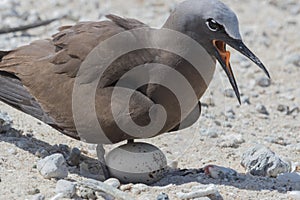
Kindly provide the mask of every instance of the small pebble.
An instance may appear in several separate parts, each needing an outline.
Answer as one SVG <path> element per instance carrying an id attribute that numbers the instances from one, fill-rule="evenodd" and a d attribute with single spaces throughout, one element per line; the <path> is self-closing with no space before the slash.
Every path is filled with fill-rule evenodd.
<path id="1" fill-rule="evenodd" d="M 288 108 L 289 110 L 288 106 L 287 106 L 280 104 L 279 106 L 278 104 L 277 111 L 282 112 L 287 112 Z"/>
<path id="2" fill-rule="evenodd" d="M 209 97 L 204 98 L 201 103 L 202 107 L 208 107 L 206 108 L 211 107 L 215 107 L 215 103 L 213 97 L 211 96 L 207 96 Z"/>
<path id="3" fill-rule="evenodd" d="M 293 200 L 299 200 L 300 198 L 300 191 L 290 191 L 292 192 L 288 192 L 288 196 Z"/>
<path id="4" fill-rule="evenodd" d="M 221 126 L 223 124 L 219 121 L 214 121 L 217 126 Z"/>
<path id="5" fill-rule="evenodd" d="M 236 114 L 235 113 L 233 109 L 228 109 L 227 111 L 226 109 L 225 116 L 230 119 L 235 119 Z"/>
<path id="6" fill-rule="evenodd" d="M 91 190 L 93 189 L 82 187 L 80 187 L 79 190 L 79 194 L 81 198 L 87 199 L 91 199 L 93 200 L 97 198 L 95 192 L 96 191 Z"/>
<path id="7" fill-rule="evenodd" d="M 291 64 L 297 67 L 300 67 L 300 54 L 291 54 L 293 55 L 289 55 L 286 59 L 286 64 Z"/>
<path id="8" fill-rule="evenodd" d="M 260 113 L 260 114 L 269 115 L 269 113 L 264 105 L 260 104 L 259 103 L 256 107 L 256 111 Z"/>
<path id="9" fill-rule="evenodd" d="M 211 178 L 218 179 L 234 180 L 238 178 L 237 177 L 238 173 L 234 170 L 229 168 L 227 168 L 220 166 L 213 165 L 209 165 L 204 167 L 205 174 L 209 175 Z"/>
<path id="10" fill-rule="evenodd" d="M 233 89 L 228 89 L 224 90 L 224 96 L 230 98 L 234 98 L 235 97 L 235 93 Z"/>
<path id="11" fill-rule="evenodd" d="M 42 147 L 40 148 L 36 151 L 35 155 L 41 158 L 44 158 L 50 155 L 49 152 Z"/>
<path id="12" fill-rule="evenodd" d="M 39 192 L 41 191 L 37 188 L 34 189 L 27 192 L 29 195 L 33 195 L 41 193 Z"/>
<path id="13" fill-rule="evenodd" d="M 226 122 L 225 120 L 224 125 L 224 127 L 231 128 L 234 126 L 229 122 Z"/>
<path id="14" fill-rule="evenodd" d="M 43 177 L 48 179 L 53 178 L 64 178 L 68 176 L 68 170 L 66 166 L 66 162 L 62 154 L 55 154 L 48 156 L 43 159 L 39 160 L 37 163 L 37 168 L 40 173 Z"/>
<path id="15" fill-rule="evenodd" d="M 132 194 L 135 195 L 139 195 L 141 192 L 142 191 L 137 188 L 132 188 L 131 191 Z"/>
<path id="16" fill-rule="evenodd" d="M 157 200 L 169 200 L 169 198 L 167 194 L 165 193 L 161 193 L 157 196 Z"/>
<path id="17" fill-rule="evenodd" d="M 70 155 L 67 159 L 67 163 L 71 166 L 78 166 L 80 162 L 81 151 L 77 148 L 76 147 L 72 149 Z"/>
<path id="18" fill-rule="evenodd" d="M 271 80 L 269 78 L 265 77 L 262 77 L 260 78 L 256 81 L 257 85 L 261 86 L 262 87 L 269 87 L 271 84 Z"/>
<path id="19" fill-rule="evenodd" d="M 178 161 L 174 160 L 170 162 L 171 163 L 167 165 L 172 169 L 178 169 Z"/>
<path id="20" fill-rule="evenodd" d="M 192 188 L 190 192 L 181 192 L 177 193 L 177 197 L 180 199 L 192 199 L 204 197 L 211 196 L 218 196 L 219 194 L 218 190 L 216 186 L 212 184 L 208 185 L 202 185 L 195 187 Z"/>
<path id="21" fill-rule="evenodd" d="M 300 173 L 300 162 L 291 162 L 292 167 L 290 168 L 292 168 L 291 171 L 291 172 L 295 172 Z"/>
<path id="22" fill-rule="evenodd" d="M 220 132 L 219 130 L 214 128 L 209 128 L 211 129 L 203 129 L 200 131 L 201 135 L 206 136 L 210 138 L 217 138 L 219 136 Z"/>
<path id="23" fill-rule="evenodd" d="M 61 200 L 63 198 L 63 194 L 62 193 L 58 193 L 60 194 L 57 194 L 50 199 L 52 200 Z"/>
<path id="24" fill-rule="evenodd" d="M 281 137 L 277 137 L 269 136 L 271 137 L 267 137 L 265 140 L 268 142 L 284 146 L 286 146 L 290 144 L 284 140 L 285 139 Z"/>
<path id="25" fill-rule="evenodd" d="M 45 198 L 45 196 L 41 194 L 36 194 L 30 199 L 33 200 L 44 200 Z"/>
<path id="26" fill-rule="evenodd" d="M 115 198 L 111 196 L 104 192 L 98 191 L 96 191 L 95 194 L 97 200 L 114 200 Z"/>
<path id="27" fill-rule="evenodd" d="M 131 187 L 137 189 L 141 191 L 145 191 L 148 187 L 149 189 L 149 186 L 145 184 L 140 183 L 136 184 L 135 184 Z"/>
<path id="28" fill-rule="evenodd" d="M 115 188 L 119 188 L 120 186 L 121 185 L 119 180 L 115 178 L 110 178 L 105 181 L 104 182 L 104 183 L 109 185 Z"/>
<path id="29" fill-rule="evenodd" d="M 131 189 L 133 185 L 134 184 L 130 183 L 128 184 L 122 185 L 120 186 L 120 190 L 123 191 L 131 190 Z"/>
<path id="30" fill-rule="evenodd" d="M 64 180 L 59 180 L 56 185 L 55 191 L 57 194 L 62 193 L 63 195 L 63 197 L 67 198 L 71 198 L 75 195 L 76 191 L 76 184 L 72 182 Z"/>
<path id="31" fill-rule="evenodd" d="M 242 104 L 245 104 L 250 105 L 251 104 L 250 99 L 248 96 L 242 96 L 241 99 Z"/>
<path id="32" fill-rule="evenodd" d="M 17 154 L 17 150 L 14 148 L 9 148 L 7 151 L 8 153 L 12 155 L 16 155 Z"/>
<path id="33" fill-rule="evenodd" d="M 222 138 L 218 140 L 218 142 L 217 146 L 224 148 L 239 148 L 241 144 L 245 143 L 245 140 L 244 140 L 242 135 L 240 134 L 232 134 L 230 135 L 226 135 L 222 137 Z"/>
<path id="34" fill-rule="evenodd" d="M 300 154 L 300 143 L 299 143 L 295 145 L 294 146 L 295 151 L 299 152 Z"/>

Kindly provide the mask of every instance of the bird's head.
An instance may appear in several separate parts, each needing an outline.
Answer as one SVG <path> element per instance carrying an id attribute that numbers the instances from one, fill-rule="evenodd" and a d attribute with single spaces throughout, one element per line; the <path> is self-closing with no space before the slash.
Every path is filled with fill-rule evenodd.
<path id="1" fill-rule="evenodd" d="M 218 61 L 226 73 L 238 99 L 240 103 L 240 95 L 238 87 L 233 74 L 230 62 L 230 52 L 225 49 L 227 44 L 238 51 L 242 54 L 250 59 L 264 71 L 268 77 L 270 77 L 268 72 L 263 63 L 259 60 L 255 54 L 251 52 L 243 42 L 240 34 L 238 18 L 234 12 L 226 5 L 218 0 L 187 0 L 179 4 L 175 9 L 166 23 L 167 27 L 172 26 L 177 30 L 189 35 L 204 47 L 209 54 Z"/>

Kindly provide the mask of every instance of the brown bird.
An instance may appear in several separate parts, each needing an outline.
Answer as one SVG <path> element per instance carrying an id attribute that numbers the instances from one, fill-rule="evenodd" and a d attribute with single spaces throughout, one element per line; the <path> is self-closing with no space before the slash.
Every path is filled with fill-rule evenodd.
<path id="1" fill-rule="evenodd" d="M 191 38 L 203 47 L 204 52 L 195 52 L 188 46 L 181 47 L 186 54 L 194 54 L 201 61 L 209 65 L 202 66 L 207 72 L 205 77 L 197 71 L 197 68 L 184 58 L 171 52 L 161 49 L 146 48 L 127 52 L 112 62 L 104 71 L 101 77 L 98 77 L 92 65 L 81 74 L 80 68 L 90 54 L 98 45 L 111 38 L 127 31 L 140 28 L 151 29 L 139 20 L 123 18 L 113 15 L 108 15 L 106 21 L 92 22 L 81 22 L 73 26 L 63 26 L 51 39 L 35 41 L 28 45 L 9 51 L 0 51 L 0 100 L 40 120 L 72 138 L 85 140 L 90 143 L 115 143 L 125 140 L 155 136 L 166 132 L 170 132 L 190 126 L 199 118 L 201 108 L 198 102 L 206 90 L 214 72 L 217 59 L 225 71 L 239 100 L 239 91 L 232 72 L 229 60 L 230 54 L 226 49 L 226 43 L 253 61 L 269 75 L 263 64 L 259 60 L 243 43 L 239 32 L 238 21 L 234 12 L 218 0 L 187 0 L 177 6 L 162 28 L 182 33 Z M 170 70 L 176 70 L 186 79 L 192 88 L 196 98 L 185 104 L 184 114 L 181 109 L 182 105 L 177 95 L 171 89 L 155 83 L 167 80 L 179 81 L 171 78 L 168 70 L 164 71 L 158 66 L 146 65 L 152 63 L 159 63 L 170 67 Z M 119 127 L 120 123 L 125 126 L 130 122 L 128 116 L 140 127 L 145 127 L 153 120 L 160 121 L 161 111 L 156 107 L 157 103 L 163 106 L 167 117 L 165 123 L 159 131 L 150 134 L 144 133 L 144 129 L 135 131 L 141 135 L 133 135 Z M 88 91 L 75 99 L 83 99 L 80 112 L 82 122 L 75 122 L 74 115 L 73 92 L 76 85 L 76 79 L 81 77 L 84 82 L 80 82 L 77 87 L 88 86 L 99 78 L 94 95 Z M 117 85 L 122 76 L 139 65 L 144 65 L 149 72 L 145 77 L 129 77 L 130 84 Z M 107 140 L 103 137 L 91 123 L 93 117 L 89 109 L 85 110 L 88 105 L 84 100 L 85 96 L 93 96 L 95 101 L 95 113 Z M 147 80 L 147 84 L 135 89 L 135 81 L 139 82 L 140 79 Z M 128 93 L 132 93 L 129 103 L 129 110 L 125 109 L 125 97 Z M 143 43 L 147 38 L 136 37 L 134 41 Z M 185 96 L 185 88 L 179 88 L 184 98 L 188 100 L 190 96 Z M 177 42 L 173 39 L 164 38 L 165 42 Z M 102 63 L 98 63 L 99 70 L 103 68 Z M 115 107 L 118 111 L 116 115 L 112 111 Z M 120 89 L 115 95 L 114 92 L 116 88 Z"/>

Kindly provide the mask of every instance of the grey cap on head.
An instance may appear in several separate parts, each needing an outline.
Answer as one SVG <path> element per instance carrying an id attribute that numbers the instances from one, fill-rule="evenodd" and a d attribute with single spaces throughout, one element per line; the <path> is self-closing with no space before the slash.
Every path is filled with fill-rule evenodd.
<path id="1" fill-rule="evenodd" d="M 201 18 L 204 20 L 211 19 L 209 18 L 213 19 L 225 28 L 227 34 L 232 38 L 241 40 L 241 36 L 239 30 L 239 24 L 238 19 L 235 13 L 226 5 L 220 1 L 218 0 L 186 0 L 178 5 L 175 9 L 176 14 L 181 18 L 180 19 L 181 23 L 185 23 L 186 21 L 191 21 L 191 19 L 187 20 L 187 18 Z"/>

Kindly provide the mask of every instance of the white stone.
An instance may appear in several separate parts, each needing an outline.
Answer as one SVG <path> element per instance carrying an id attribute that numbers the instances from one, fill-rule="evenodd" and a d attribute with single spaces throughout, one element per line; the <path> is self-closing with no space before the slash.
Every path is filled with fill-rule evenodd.
<path id="1" fill-rule="evenodd" d="M 53 178 L 64 178 L 68 176 L 68 170 L 66 164 L 66 162 L 62 154 L 55 154 L 48 156 L 43 159 L 38 161 L 37 164 L 37 168 L 40 173 L 43 177 L 48 179 Z"/>
<path id="2" fill-rule="evenodd" d="M 204 167 L 204 172 L 212 178 L 217 179 L 225 179 L 229 180 L 234 179 L 236 178 L 238 174 L 235 170 L 229 168 L 221 167 L 223 166 L 212 165 L 208 165 Z"/>
<path id="3" fill-rule="evenodd" d="M 104 181 L 104 183 L 109 185 L 115 188 L 119 188 L 121 184 L 119 180 L 115 178 L 109 178 L 111 179 L 106 179 L 108 180 Z"/>
<path id="4" fill-rule="evenodd" d="M 55 191 L 57 194 L 62 193 L 63 195 L 63 197 L 67 198 L 71 198 L 75 195 L 76 189 L 76 184 L 72 182 L 64 180 L 59 180 L 56 185 Z"/>
<path id="5" fill-rule="evenodd" d="M 45 196 L 41 194 L 35 194 L 37 195 L 32 195 L 34 196 L 30 199 L 33 200 L 44 200 L 45 198 Z"/>
<path id="6" fill-rule="evenodd" d="M 300 191 L 290 191 L 292 192 L 288 192 L 288 195 L 291 199 L 296 200 L 300 200 Z"/>
<path id="7" fill-rule="evenodd" d="M 206 197 L 210 195 L 215 195 L 215 196 L 219 195 L 219 194 L 218 190 L 216 186 L 212 184 L 211 184 L 207 186 L 206 185 L 202 185 L 195 187 L 193 187 L 191 192 L 186 192 L 188 193 L 182 192 L 177 193 L 177 197 L 180 199 L 193 199 L 202 197 Z"/>
<path id="8" fill-rule="evenodd" d="M 256 145 L 248 150 L 242 155 L 242 159 L 241 164 L 246 170 L 246 171 L 255 176 L 260 176 L 277 177 L 279 174 L 283 173 L 287 173 L 291 171 L 291 167 L 290 164 L 284 161 L 277 155 L 272 151 L 266 147 L 262 145 Z"/>

